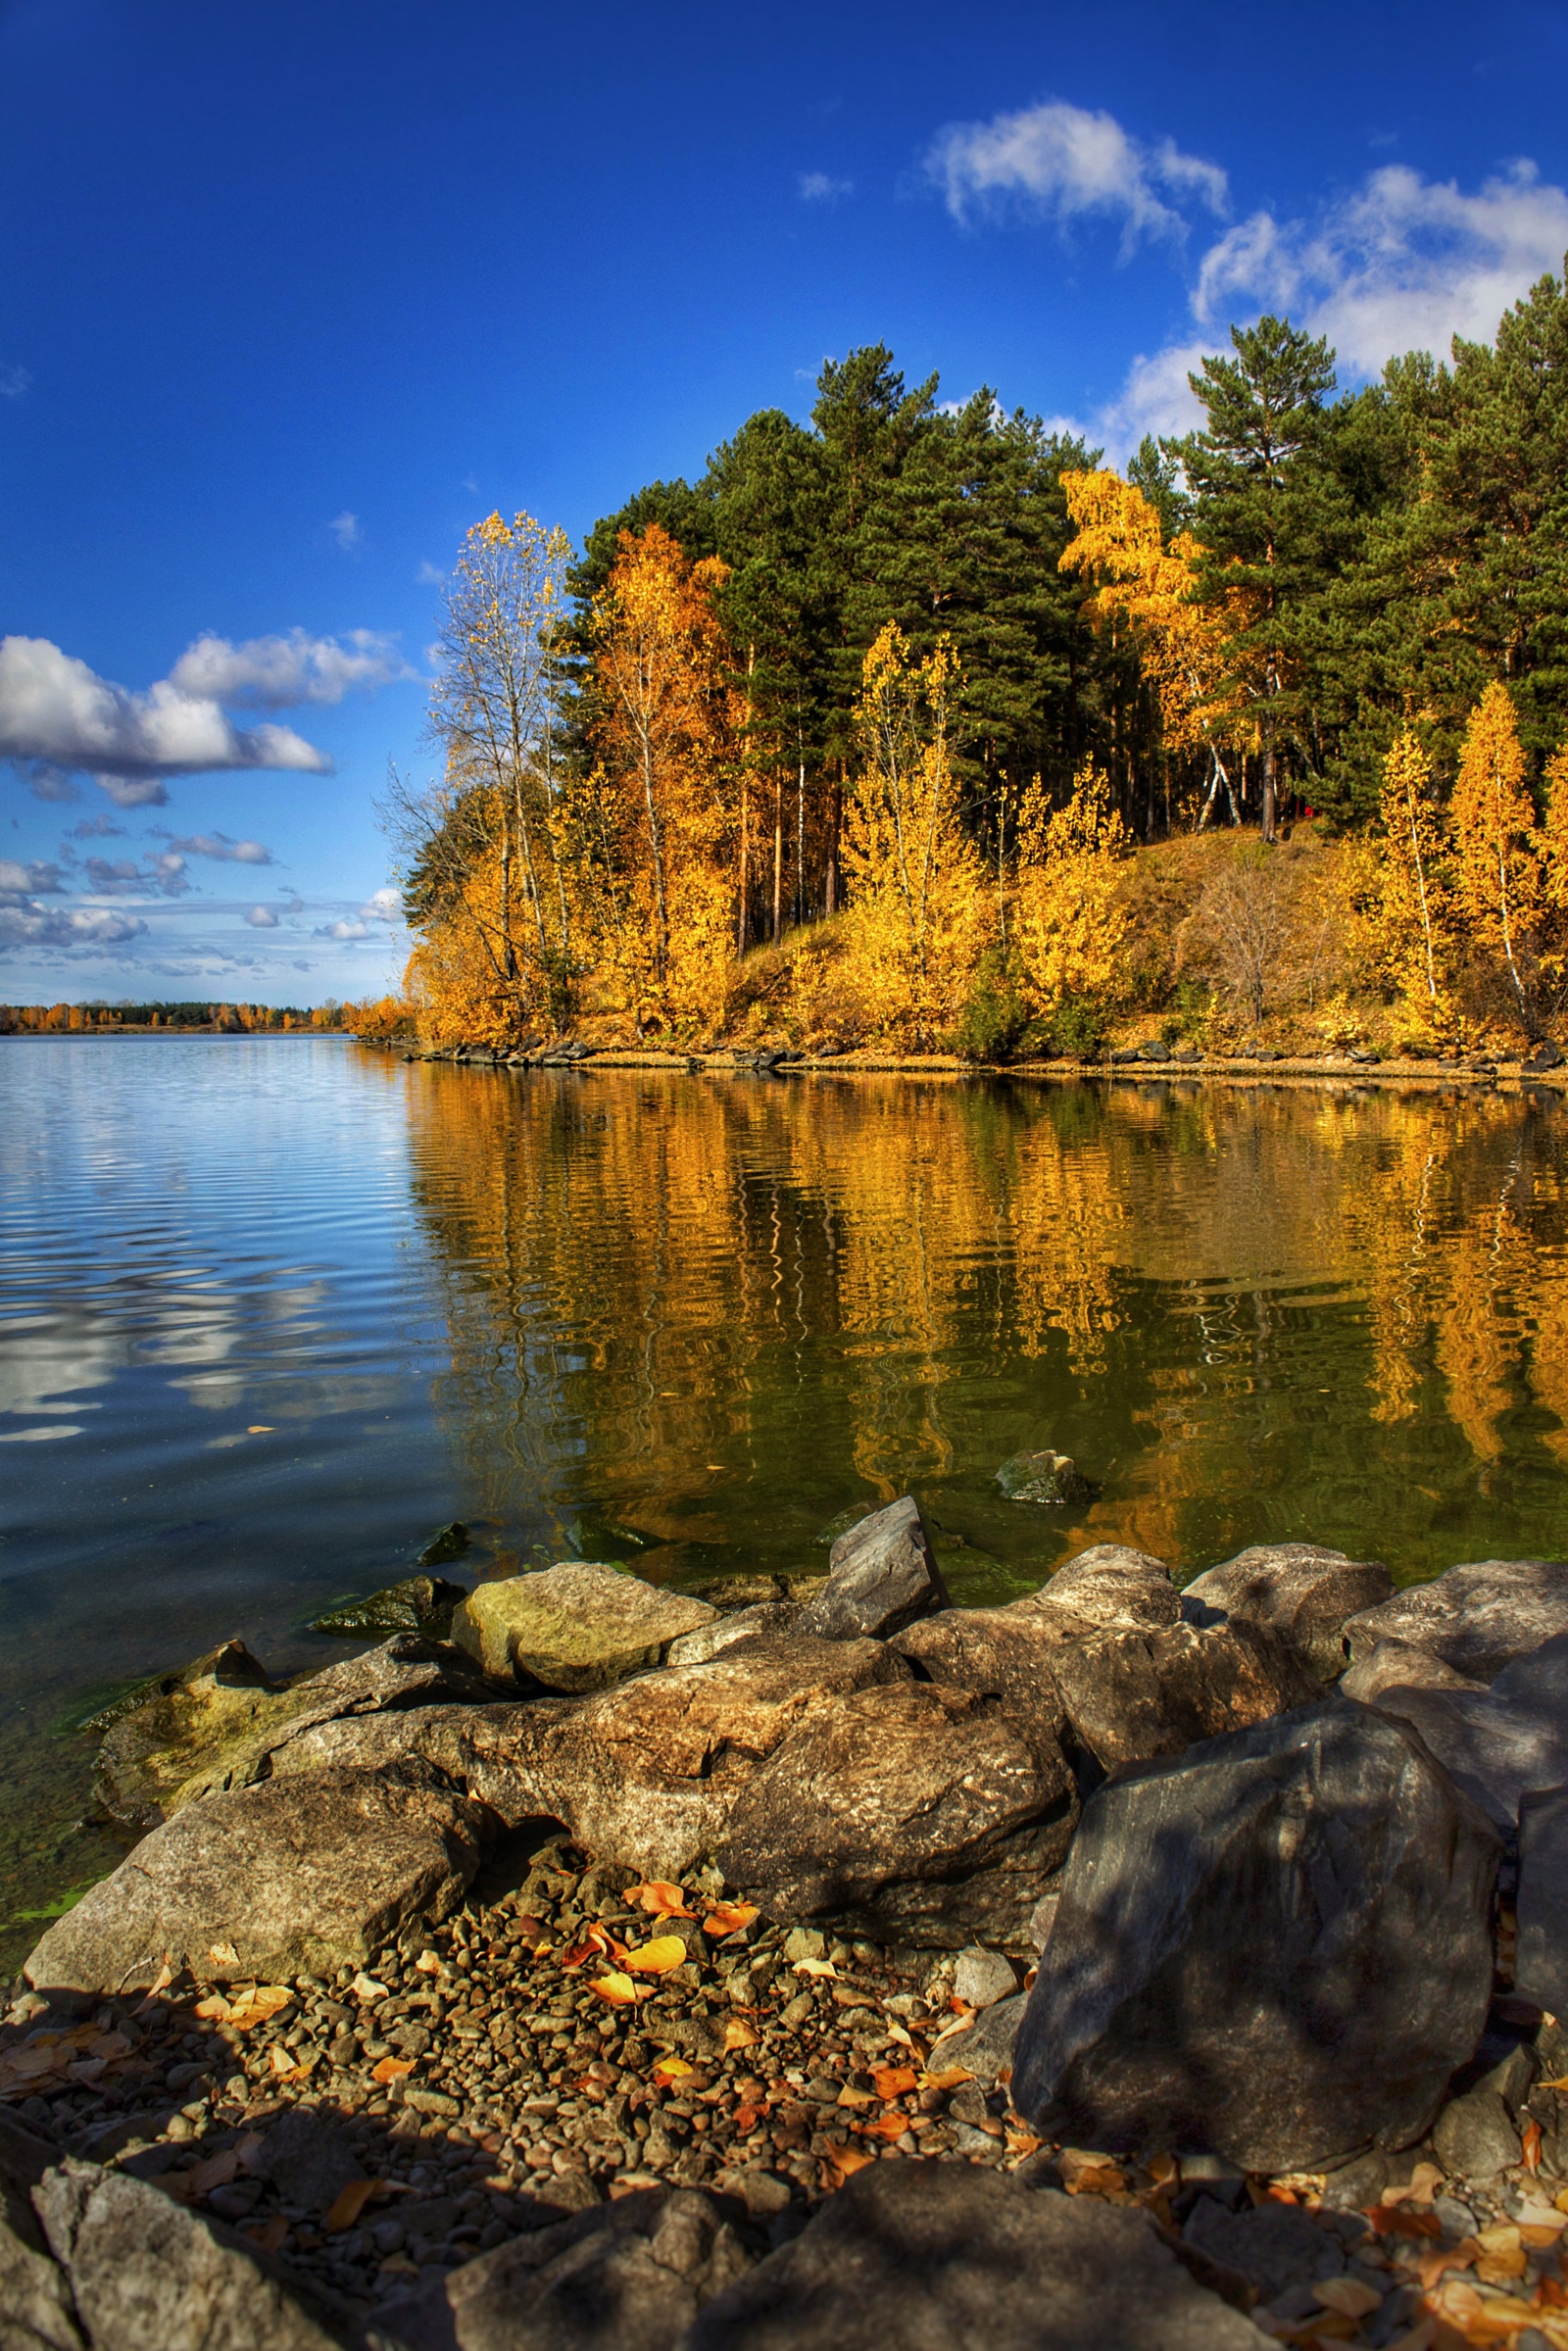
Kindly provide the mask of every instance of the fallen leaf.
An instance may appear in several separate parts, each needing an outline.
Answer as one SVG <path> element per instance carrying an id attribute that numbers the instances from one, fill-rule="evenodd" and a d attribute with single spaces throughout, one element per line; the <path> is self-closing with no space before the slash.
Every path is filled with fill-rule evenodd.
<path id="1" fill-rule="evenodd" d="M 755 2129 L 760 2117 L 760 2109 L 755 2105 L 745 2104 L 735 2110 L 734 2123 L 737 2133 L 743 2136 L 747 2135 Z"/>
<path id="2" fill-rule="evenodd" d="M 831 1979 L 836 1977 L 837 1971 L 833 1961 L 806 1957 L 794 1963 L 794 1972 L 814 1979 Z"/>
<path id="3" fill-rule="evenodd" d="M 695 2070 L 690 2063 L 676 2056 L 671 2056 L 659 2060 L 652 2069 L 652 2080 L 663 2086 L 668 2086 L 681 2080 L 691 2077 Z"/>
<path id="4" fill-rule="evenodd" d="M 270 2053 L 270 2066 L 273 2074 L 279 2076 L 288 2074 L 294 2071 L 296 2062 L 293 2053 L 279 2044 L 274 2044 Z"/>
<path id="5" fill-rule="evenodd" d="M 229 2184 L 237 2178 L 240 2166 L 236 2150 L 228 2149 L 202 2162 L 188 2175 L 191 2191 L 198 2196 L 205 2196 L 218 2186 Z"/>
<path id="6" fill-rule="evenodd" d="M 1389 2205 L 1407 2204 L 1431 2205 L 1434 2194 L 1444 2184 L 1445 2175 L 1436 2165 L 1427 2160 L 1415 2166 L 1408 2181 L 1398 2186 L 1392 2186 L 1386 2191 L 1384 2202 Z"/>
<path id="7" fill-rule="evenodd" d="M 1070 2187 L 1074 2180 L 1089 2173 L 1116 2170 L 1114 2159 L 1103 2151 L 1063 2147 L 1056 2158 L 1057 2168 L 1064 2182 Z"/>
<path id="8" fill-rule="evenodd" d="M 209 1947 L 208 1957 L 215 1965 L 237 1968 L 240 1964 L 239 1955 L 232 1942 L 222 1941 Z"/>
<path id="9" fill-rule="evenodd" d="M 267 2253 L 275 2253 L 281 2250 L 287 2238 L 288 2223 L 282 2215 L 275 2215 L 269 2220 L 244 2229 L 240 2231 L 257 2249 Z"/>
<path id="10" fill-rule="evenodd" d="M 1544 2090 L 1562 2091 L 1568 2090 L 1568 2076 L 1542 2081 L 1536 2084 L 1536 2088 Z"/>
<path id="11" fill-rule="evenodd" d="M 1398 2207 L 1382 2204 L 1370 2209 L 1367 2216 L 1370 2225 L 1377 2233 L 1414 2238 L 1429 2238 L 1442 2236 L 1441 2223 L 1431 2211 L 1406 2211 Z"/>
<path id="12" fill-rule="evenodd" d="M 1554 2224 L 1528 2222 L 1520 2222 L 1519 2234 L 1522 2243 L 1538 2250 L 1557 2245 L 1565 2223 L 1554 2216 Z"/>
<path id="13" fill-rule="evenodd" d="M 877 2159 L 862 2149 L 858 2149 L 848 2146 L 841 2148 L 829 2144 L 824 2159 L 838 2175 L 841 2180 L 851 2177 Z"/>
<path id="14" fill-rule="evenodd" d="M 253 1434 L 275 1433 L 272 1424 L 256 1424 L 247 1428 L 246 1434 Z"/>
<path id="15" fill-rule="evenodd" d="M 1430 2292 L 1442 2276 L 1450 2271 L 1462 2271 L 1472 2266 L 1481 2255 L 1481 2248 L 1474 2236 L 1459 2241 L 1454 2247 L 1420 2256 L 1411 2264 L 1424 2289 Z"/>
<path id="16" fill-rule="evenodd" d="M 871 2077 L 877 2093 L 885 2102 L 916 2089 L 918 2078 L 914 2068 L 881 2066 L 871 2069 Z"/>
<path id="17" fill-rule="evenodd" d="M 960 2066 L 950 2066 L 935 2072 L 926 2072 L 920 2078 L 918 2086 L 947 2090 L 956 2087 L 974 2079 L 972 2073 Z"/>
<path id="18" fill-rule="evenodd" d="M 232 2013 L 231 2004 L 225 1995 L 214 1993 L 196 2004 L 193 2014 L 205 2021 L 222 2022 L 228 2020 Z"/>
<path id="19" fill-rule="evenodd" d="M 742 1931 L 753 1923 L 759 1914 L 759 1905 L 742 1902 L 730 1904 L 718 1903 L 711 1906 L 702 1923 L 705 1935 L 721 1937 Z"/>
<path id="20" fill-rule="evenodd" d="M 1044 2142 L 1041 2138 L 1030 2132 L 1008 2129 L 1005 2133 L 1005 2142 L 1008 2153 L 1020 2159 L 1036 2153 Z"/>
<path id="21" fill-rule="evenodd" d="M 604 1977 L 590 1981 L 589 1988 L 608 2003 L 613 2006 L 635 2003 L 639 1996 L 638 1988 L 626 1975 L 612 1971 Z"/>
<path id="22" fill-rule="evenodd" d="M 1523 2134 L 1522 2157 L 1525 2168 L 1534 2173 L 1540 2171 L 1543 2133 L 1540 2124 L 1532 2119 L 1527 2125 Z"/>
<path id="23" fill-rule="evenodd" d="M 1321 2307 L 1357 2321 L 1381 2307 L 1383 2297 L 1376 2289 L 1359 2279 L 1340 2275 L 1318 2280 L 1313 2284 L 1313 2291 Z"/>
<path id="24" fill-rule="evenodd" d="M 192 2174 L 188 2171 L 154 2174 L 144 2183 L 157 2189 L 173 2200 L 187 2205 L 192 2199 Z"/>
<path id="25" fill-rule="evenodd" d="M 688 1955 L 684 1941 L 677 1935 L 656 1937 L 646 1944 L 627 1949 L 623 1952 L 624 1966 L 641 1974 L 654 1975 L 666 1974 L 686 1963 Z"/>
<path id="26" fill-rule="evenodd" d="M 344 2232 L 356 2225 L 366 2205 L 376 2192 L 379 2182 L 372 2179 L 360 2179 L 348 2182 L 337 2195 L 324 2217 L 322 2227 L 325 2233 L 332 2234 Z"/>
<path id="27" fill-rule="evenodd" d="M 1435 2342 L 1439 2324 L 1435 2317 L 1429 2315 L 1419 2320 L 1413 2327 L 1398 2336 L 1387 2347 L 1387 2351 L 1430 2351 Z"/>
<path id="28" fill-rule="evenodd" d="M 232 2030 L 247 2032 L 276 2016 L 293 2003 L 295 1995 L 288 1985 L 250 1985 L 234 1998 L 228 2020 Z"/>
<path id="29" fill-rule="evenodd" d="M 902 2137 L 909 2129 L 909 2116 L 897 2109 L 893 2109 L 867 2122 L 864 2127 L 865 2133 L 893 2141 Z"/>
<path id="30" fill-rule="evenodd" d="M 124 2034 L 116 2031 L 108 2031 L 97 2035 L 88 2045 L 90 2055 L 112 2061 L 129 2053 L 132 2043 Z"/>
<path id="31" fill-rule="evenodd" d="M 760 2036 L 755 2029 L 743 2019 L 732 2016 L 725 2024 L 725 2053 L 758 2045 Z"/>
<path id="32" fill-rule="evenodd" d="M 582 1936 L 562 1954 L 561 1964 L 564 1969 L 573 1970 L 592 1960 L 608 1958 L 618 1960 L 624 1956 L 624 1946 L 600 1926 L 592 1925 L 587 1928 Z"/>
<path id="33" fill-rule="evenodd" d="M 372 2070 L 371 2079 L 383 2084 L 405 2078 L 413 2073 L 415 2069 L 413 2061 L 388 2056 L 377 2063 Z"/>
<path id="34" fill-rule="evenodd" d="M 1126 2175 L 1117 2166 L 1106 2164 L 1097 2168 L 1088 2168 L 1063 2181 L 1069 2195 L 1086 2194 L 1104 2197 L 1127 2187 Z"/>
<path id="35" fill-rule="evenodd" d="M 840 2089 L 836 2103 L 841 2108 L 858 2109 L 876 2103 L 876 2092 L 858 2089 L 846 2082 Z"/>
<path id="36" fill-rule="evenodd" d="M 248 2173 L 252 2170 L 255 2160 L 260 2154 L 266 2143 L 266 2133 L 252 2131 L 241 2137 L 234 2150 L 239 2167 Z"/>
<path id="37" fill-rule="evenodd" d="M 687 1906 L 684 1890 L 677 1885 L 668 1882 L 651 1881 L 628 1887 L 621 1899 L 653 1915 L 669 1917 L 693 1915 Z"/>
<path id="38" fill-rule="evenodd" d="M 151 2008 L 159 1996 L 173 1981 L 173 1969 L 166 1959 L 135 2013 L 141 2015 Z"/>

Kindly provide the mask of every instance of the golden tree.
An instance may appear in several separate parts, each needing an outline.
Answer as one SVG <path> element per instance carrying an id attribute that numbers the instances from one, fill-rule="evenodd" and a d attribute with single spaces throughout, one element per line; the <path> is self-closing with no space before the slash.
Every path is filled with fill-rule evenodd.
<path id="1" fill-rule="evenodd" d="M 950 743 L 953 700 L 957 683 L 956 659 L 946 640 L 918 663 L 911 663 L 903 632 L 890 621 L 865 656 L 856 720 L 859 759 L 846 806 L 842 857 L 850 888 L 845 954 L 870 1031 L 897 1035 L 928 1049 L 951 1027 L 965 1000 L 986 936 L 986 893 L 978 855 L 963 833 Z"/>
<path id="2" fill-rule="evenodd" d="M 1105 1002 L 1114 994 L 1120 955 L 1131 920 L 1121 896 L 1122 865 L 1132 847 L 1131 835 L 1113 804 L 1108 778 L 1091 764 L 1079 769 L 1066 807 L 1054 809 L 1038 776 L 1024 794 L 1019 812 L 1013 941 L 1028 997 L 1048 1016 L 1070 996 Z"/>
<path id="3" fill-rule="evenodd" d="M 1423 1001 L 1433 1017 L 1445 1022 L 1449 1014 L 1448 980 L 1451 955 L 1451 922 L 1446 866 L 1446 824 L 1431 794 L 1432 764 L 1413 730 L 1404 728 L 1396 739 L 1384 760 L 1381 817 L 1385 839 L 1373 919 L 1385 970 L 1408 1003 Z"/>
<path id="4" fill-rule="evenodd" d="M 1525 763 L 1511 696 L 1504 684 L 1493 682 L 1470 716 L 1450 805 L 1456 896 L 1476 944 L 1502 952 L 1521 1016 L 1528 1017 L 1526 985 L 1521 963 L 1540 913 L 1544 871 L 1536 848 L 1535 813 L 1525 782 Z"/>

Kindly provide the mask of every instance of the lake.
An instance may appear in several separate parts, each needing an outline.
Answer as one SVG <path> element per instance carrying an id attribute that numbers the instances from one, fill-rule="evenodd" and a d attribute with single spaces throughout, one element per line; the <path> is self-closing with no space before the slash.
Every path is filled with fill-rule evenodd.
<path id="1" fill-rule="evenodd" d="M 435 1530 L 459 1518 L 473 1535 L 458 1577 L 615 1550 L 662 1580 L 825 1564 L 822 1531 L 837 1514 L 913 1490 L 943 1532 L 943 1569 L 960 1601 L 1014 1597 L 1085 1543 L 1116 1539 L 1158 1553 L 1184 1579 L 1250 1543 L 1305 1538 L 1386 1560 L 1401 1583 L 1485 1555 L 1568 1555 L 1568 1111 L 1525 1095 L 1154 1080 L 1114 1085 L 836 1074 L 777 1078 L 635 1071 L 504 1072 L 400 1061 L 334 1038 L 24 1039 L 0 1043 L 0 1970 L 18 1963 L 49 1908 L 117 1860 L 122 1844 L 86 1824 L 92 1749 L 70 1726 L 96 1702 L 234 1634 L 279 1668 L 325 1663 L 345 1647 L 306 1629 L 327 1601 L 406 1575 Z M 1004 1502 L 993 1472 L 1016 1448 L 1050 1444 L 1074 1455 L 1096 1491 L 1070 1510 Z"/>

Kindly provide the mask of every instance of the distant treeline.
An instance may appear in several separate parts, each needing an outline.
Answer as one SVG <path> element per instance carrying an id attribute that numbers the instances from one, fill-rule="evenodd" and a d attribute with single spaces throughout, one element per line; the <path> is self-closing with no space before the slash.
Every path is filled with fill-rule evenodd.
<path id="1" fill-rule="evenodd" d="M 141 1004 L 95 1002 L 47 1005 L 0 1005 L 0 1032 L 70 1032 L 138 1028 L 230 1032 L 326 1030 L 356 1027 L 359 1007 L 330 1001 L 318 1007 L 162 1002 Z"/>

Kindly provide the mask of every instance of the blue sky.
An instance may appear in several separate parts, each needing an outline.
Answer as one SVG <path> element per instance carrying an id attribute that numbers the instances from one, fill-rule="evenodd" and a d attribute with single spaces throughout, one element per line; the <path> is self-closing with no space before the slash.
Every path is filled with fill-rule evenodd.
<path id="1" fill-rule="evenodd" d="M 387 909 L 387 853 L 370 808 L 390 758 L 416 774 L 436 579 L 470 520 L 521 507 L 579 535 L 643 480 L 700 469 L 709 450 L 759 406 L 806 413 L 821 359 L 877 338 L 956 398 L 989 381 L 1006 403 L 1075 422 L 1111 450 L 1185 420 L 1185 369 L 1237 319 L 1273 306 L 1332 336 L 1348 382 L 1375 372 L 1390 352 L 1478 333 L 1568 248 L 1568 8 L 1316 7 L 805 5 L 785 11 L 406 4 L 0 0 L 0 999 L 154 995 L 304 1001 L 381 990 L 407 948 Z"/>

